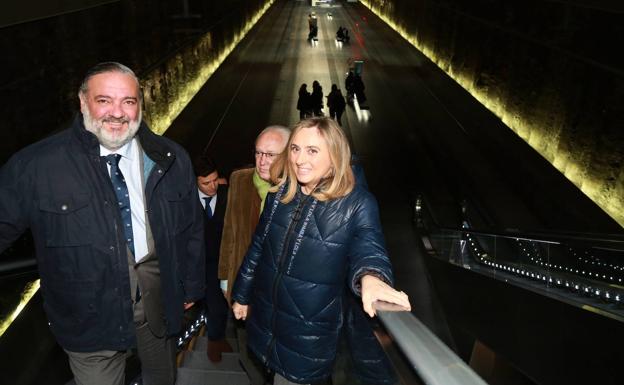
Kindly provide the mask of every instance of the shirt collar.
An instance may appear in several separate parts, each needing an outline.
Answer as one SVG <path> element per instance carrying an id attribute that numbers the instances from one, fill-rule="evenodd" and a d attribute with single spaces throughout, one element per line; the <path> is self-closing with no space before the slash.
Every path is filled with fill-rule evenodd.
<path id="1" fill-rule="evenodd" d="M 209 197 L 209 196 L 205 194 L 198 188 L 198 192 L 200 199 L 206 198 Z M 212 196 L 212 198 L 216 200 L 217 194 L 216 192 L 215 195 Z"/>
<path id="2" fill-rule="evenodd" d="M 127 159 L 133 162 L 135 152 L 134 150 L 136 146 L 136 138 L 133 138 L 132 140 L 124 145 L 120 148 L 115 151 L 111 151 L 100 144 L 100 156 L 105 156 L 111 154 L 118 154 Z"/>

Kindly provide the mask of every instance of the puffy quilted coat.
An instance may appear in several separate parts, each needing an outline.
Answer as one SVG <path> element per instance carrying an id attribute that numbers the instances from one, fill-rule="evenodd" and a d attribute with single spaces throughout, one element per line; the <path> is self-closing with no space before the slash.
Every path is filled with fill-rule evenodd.
<path id="1" fill-rule="evenodd" d="M 359 281 L 364 274 L 374 274 L 391 285 L 393 280 L 391 266 L 386 252 L 375 198 L 363 187 L 358 186 L 345 197 L 323 202 L 299 192 L 291 202 L 284 204 L 279 201 L 283 189 L 274 194 L 269 194 L 259 223 L 234 285 L 232 300 L 250 305 L 247 321 L 248 343 L 252 351 L 271 369 L 293 382 L 308 383 L 321 380 L 331 375 L 342 319 L 343 290 L 346 281 L 356 295 L 360 292 Z"/>

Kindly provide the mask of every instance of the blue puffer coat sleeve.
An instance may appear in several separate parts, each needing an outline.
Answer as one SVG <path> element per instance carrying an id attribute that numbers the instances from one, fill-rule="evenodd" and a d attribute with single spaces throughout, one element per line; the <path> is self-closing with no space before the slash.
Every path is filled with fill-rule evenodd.
<path id="1" fill-rule="evenodd" d="M 363 276 L 370 274 L 375 276 L 392 286 L 393 282 L 392 268 L 386 251 L 384 238 L 379 217 L 379 211 L 377 203 L 373 195 L 367 191 L 362 189 L 361 191 L 362 195 L 352 213 L 353 217 L 355 232 L 353 239 L 350 245 L 348 254 L 349 260 L 349 280 L 351 289 L 356 295 L 360 295 L 361 288 L 360 281 Z"/>
<path id="2" fill-rule="evenodd" d="M 276 198 L 274 193 L 269 193 L 266 198 L 263 211 L 261 215 L 249 248 L 238 271 L 237 277 L 233 286 L 232 295 L 232 300 L 240 304 L 245 305 L 249 304 L 250 298 L 253 288 L 253 282 L 257 265 L 262 255 L 262 244 L 266 235 L 271 218 L 273 212 L 277 203 Z"/>

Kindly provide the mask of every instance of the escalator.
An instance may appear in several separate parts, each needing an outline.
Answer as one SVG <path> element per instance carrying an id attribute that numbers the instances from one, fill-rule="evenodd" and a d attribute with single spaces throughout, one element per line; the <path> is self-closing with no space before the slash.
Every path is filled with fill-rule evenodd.
<path id="1" fill-rule="evenodd" d="M 493 362 L 499 359 L 508 362 L 530 382 L 537 384 L 624 384 L 624 376 L 619 368 L 624 359 L 621 347 L 624 335 L 624 237 L 618 234 L 586 234 L 546 231 L 532 232 L 515 230 L 481 230 L 473 226 L 474 210 L 464 206 L 460 211 L 463 217 L 459 227 L 441 226 L 436 219 L 435 211 L 422 195 L 415 200 L 415 230 L 426 252 L 426 263 L 436 295 L 442 307 L 461 356 L 475 366 L 486 355 L 490 356 L 489 373 L 481 373 L 491 383 L 511 383 L 497 380 Z"/>

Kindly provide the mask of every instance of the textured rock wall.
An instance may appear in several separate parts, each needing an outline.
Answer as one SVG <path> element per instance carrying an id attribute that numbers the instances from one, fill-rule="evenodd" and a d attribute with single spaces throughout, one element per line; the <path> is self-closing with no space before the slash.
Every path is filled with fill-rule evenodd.
<path id="1" fill-rule="evenodd" d="M 30 22 L 25 22 L 0 29 L 0 47 L 3 53 L 0 75 L 0 112 L 3 118 L 0 128 L 0 165 L 15 151 L 65 126 L 79 108 L 77 91 L 85 71 L 98 62 L 113 60 L 121 62 L 133 68 L 142 81 L 145 94 L 146 119 L 155 131 L 162 133 L 173 119 L 260 15 L 274 0 L 190 1 L 186 14 L 181 0 L 126 0 Z"/>
<path id="2" fill-rule="evenodd" d="M 619 223 L 624 227 L 624 56 L 617 42 L 624 40 L 624 16 L 621 7 L 602 2 L 584 2 L 527 0 L 362 0 L 364 4 L 393 27 L 493 112 Z"/>

